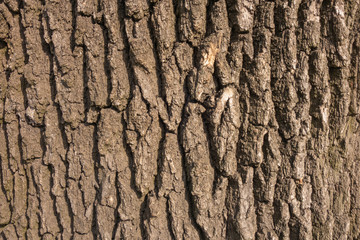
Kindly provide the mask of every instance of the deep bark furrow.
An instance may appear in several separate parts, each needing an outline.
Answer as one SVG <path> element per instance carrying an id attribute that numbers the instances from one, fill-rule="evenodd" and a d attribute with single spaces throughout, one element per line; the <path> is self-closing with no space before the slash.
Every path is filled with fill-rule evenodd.
<path id="1" fill-rule="evenodd" d="M 300 1 L 210 0 L 66 0 L 62 1 L 2 0 L 0 7 L 0 239 L 292 239 L 358 239 L 360 218 L 359 151 L 360 68 L 359 59 L 360 2 L 340 0 Z"/>

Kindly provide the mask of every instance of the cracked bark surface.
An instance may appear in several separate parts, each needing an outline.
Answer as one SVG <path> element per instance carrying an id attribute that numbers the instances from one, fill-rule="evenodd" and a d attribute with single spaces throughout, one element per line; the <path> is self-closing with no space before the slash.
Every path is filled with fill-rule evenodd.
<path id="1" fill-rule="evenodd" d="M 148 0 L 0 0 L 0 239 L 7 239 L 300 239 L 360 239 L 360 0 Z"/>

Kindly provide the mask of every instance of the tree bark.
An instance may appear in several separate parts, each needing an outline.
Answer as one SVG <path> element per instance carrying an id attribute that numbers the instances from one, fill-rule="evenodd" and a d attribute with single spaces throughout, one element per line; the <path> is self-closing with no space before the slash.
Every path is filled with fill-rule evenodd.
<path id="1" fill-rule="evenodd" d="M 217 0 L 0 0 L 0 238 L 5 239 L 242 239 L 360 239 L 360 0 Z"/>

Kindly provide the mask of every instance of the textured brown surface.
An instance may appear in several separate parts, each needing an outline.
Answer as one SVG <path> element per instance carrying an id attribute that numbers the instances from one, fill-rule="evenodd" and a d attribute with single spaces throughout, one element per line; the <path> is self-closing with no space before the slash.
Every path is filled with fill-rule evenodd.
<path id="1" fill-rule="evenodd" d="M 48 0 L 0 0 L 0 238 L 5 239 L 236 239 L 360 239 L 360 0 L 354 0 Z"/>

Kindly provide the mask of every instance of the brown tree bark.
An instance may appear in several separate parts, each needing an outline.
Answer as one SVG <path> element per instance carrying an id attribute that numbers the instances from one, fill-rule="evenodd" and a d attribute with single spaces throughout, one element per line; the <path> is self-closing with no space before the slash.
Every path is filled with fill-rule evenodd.
<path id="1" fill-rule="evenodd" d="M 359 0 L 53 0 L 0 0 L 0 238 L 5 239 L 191 239 L 360 239 L 360 15 Z"/>

